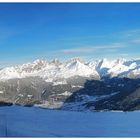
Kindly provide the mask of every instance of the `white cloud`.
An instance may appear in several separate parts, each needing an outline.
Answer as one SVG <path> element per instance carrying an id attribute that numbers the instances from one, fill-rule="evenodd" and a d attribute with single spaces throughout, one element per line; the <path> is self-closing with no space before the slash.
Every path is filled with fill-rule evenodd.
<path id="1" fill-rule="evenodd" d="M 60 50 L 60 52 L 65 53 L 91 53 L 99 51 L 111 51 L 112 52 L 117 50 L 118 49 L 123 48 L 126 46 L 124 44 L 118 43 L 113 43 L 109 45 L 105 45 L 93 46 L 89 46 L 83 47 L 73 48 Z"/>
<path id="2" fill-rule="evenodd" d="M 123 53 L 119 55 L 122 56 L 124 57 L 129 55 L 127 53 Z"/>
<path id="3" fill-rule="evenodd" d="M 106 52 L 109 53 L 114 53 L 118 52 L 118 49 L 114 49 L 110 48 L 112 49 L 107 49 Z"/>
<path id="4" fill-rule="evenodd" d="M 140 44 L 140 39 L 134 39 L 130 41 L 133 43 Z"/>
<path id="5" fill-rule="evenodd" d="M 121 32 L 121 34 L 127 37 L 131 37 L 139 35 L 140 31 L 140 29 L 134 29 L 130 30 Z"/>
<path id="6" fill-rule="evenodd" d="M 81 47 L 79 48 L 74 48 L 61 50 L 61 52 L 66 53 L 87 53 L 95 51 L 95 48 L 91 47 Z"/>

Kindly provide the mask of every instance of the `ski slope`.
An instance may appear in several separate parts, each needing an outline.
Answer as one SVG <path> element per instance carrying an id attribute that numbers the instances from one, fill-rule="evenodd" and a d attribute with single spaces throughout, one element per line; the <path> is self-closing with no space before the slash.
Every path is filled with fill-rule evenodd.
<path id="1" fill-rule="evenodd" d="M 126 112 L 128 113 L 120 112 L 70 112 L 66 111 L 48 110 L 35 107 L 34 107 L 9 106 L 11 107 L 0 107 L 0 136 L 3 137 L 140 137 L 140 127 L 139 123 L 140 119 L 140 112 Z"/>

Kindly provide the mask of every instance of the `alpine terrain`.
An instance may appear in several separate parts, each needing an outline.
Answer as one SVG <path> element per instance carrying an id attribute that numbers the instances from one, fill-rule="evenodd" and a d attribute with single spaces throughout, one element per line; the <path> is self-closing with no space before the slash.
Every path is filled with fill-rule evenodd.
<path id="1" fill-rule="evenodd" d="M 121 59 L 111 60 L 104 59 L 100 60 L 95 60 L 90 62 L 86 62 L 78 58 L 74 58 L 65 62 L 61 62 L 56 59 L 52 61 L 42 60 L 37 60 L 31 63 L 27 63 L 22 65 L 11 67 L 4 68 L 0 70 L 0 106 L 6 105 L 19 104 L 19 105 L 32 106 L 32 105 L 39 106 L 51 109 L 69 110 L 76 111 L 93 111 L 110 110 L 114 110 L 131 111 L 140 109 L 140 59 L 132 60 Z"/>

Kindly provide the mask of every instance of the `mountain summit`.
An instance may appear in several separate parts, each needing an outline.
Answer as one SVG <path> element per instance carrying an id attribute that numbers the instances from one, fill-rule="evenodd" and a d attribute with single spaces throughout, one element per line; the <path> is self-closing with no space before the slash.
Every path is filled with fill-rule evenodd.
<path id="1" fill-rule="evenodd" d="M 91 77 L 91 76 L 96 78 L 111 77 L 122 77 L 135 78 L 139 78 L 140 76 L 140 60 L 127 60 L 123 59 L 109 60 L 108 59 L 96 60 L 90 62 L 86 62 L 79 58 L 73 58 L 66 62 L 60 62 L 57 58 L 52 61 L 43 60 L 39 60 L 39 59 L 31 63 L 27 63 L 25 64 L 12 67 L 8 67 L 0 70 L 0 80 L 5 80 L 18 78 L 33 77 L 37 76 L 42 78 L 46 80 L 47 81 L 53 81 L 57 79 L 64 78 L 69 78 L 74 76 Z"/>

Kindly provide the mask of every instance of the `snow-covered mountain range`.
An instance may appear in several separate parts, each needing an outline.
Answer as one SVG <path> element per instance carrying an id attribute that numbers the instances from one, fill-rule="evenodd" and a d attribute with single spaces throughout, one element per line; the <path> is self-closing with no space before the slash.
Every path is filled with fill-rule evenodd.
<path id="1" fill-rule="evenodd" d="M 96 60 L 90 62 L 86 62 L 78 58 L 74 58 L 65 62 L 61 62 L 56 59 L 52 61 L 42 60 L 37 60 L 31 63 L 27 63 L 22 65 L 11 67 L 4 68 L 0 70 L 0 105 L 5 103 L 25 105 L 37 105 L 42 106 L 47 108 L 69 110 L 79 111 L 90 110 L 128 110 L 133 110 L 140 109 L 140 59 L 132 60 L 121 59 L 111 60 L 106 59 Z"/>
<path id="2" fill-rule="evenodd" d="M 113 60 L 104 59 L 100 60 L 95 60 L 90 62 L 86 62 L 82 60 L 79 58 L 74 58 L 63 63 L 56 59 L 52 61 L 42 60 L 37 60 L 31 63 L 27 63 L 25 64 L 12 67 L 8 67 L 1 70 L 0 71 L 0 80 L 14 79 L 17 78 L 35 77 L 37 76 L 42 78 L 46 81 L 48 82 L 52 82 L 58 79 L 60 79 L 65 78 L 63 79 L 69 78 L 75 76 L 90 77 L 94 77 L 100 79 L 107 76 L 112 77 L 122 77 L 135 78 L 139 78 L 140 76 L 140 59 L 134 60 L 119 59 Z"/>

